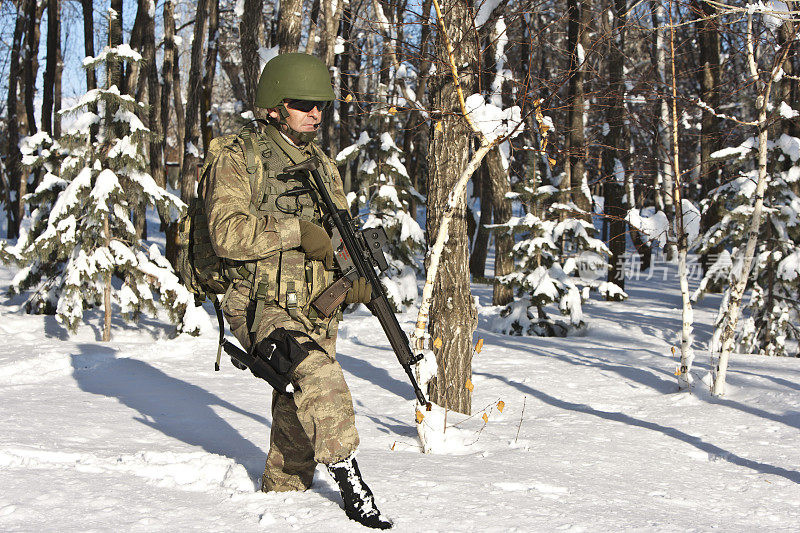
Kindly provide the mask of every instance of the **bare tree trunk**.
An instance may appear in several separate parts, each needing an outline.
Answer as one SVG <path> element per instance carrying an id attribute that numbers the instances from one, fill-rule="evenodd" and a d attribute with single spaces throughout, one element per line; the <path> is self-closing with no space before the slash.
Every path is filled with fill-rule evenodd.
<path id="1" fill-rule="evenodd" d="M 94 31 L 93 8 L 93 0 L 81 0 L 83 19 L 84 53 L 86 57 L 93 57 L 95 53 L 94 50 Z M 86 74 L 87 92 L 97 88 L 97 82 L 95 68 L 91 67 L 86 69 Z M 93 141 L 96 138 L 98 129 L 96 125 L 90 126 L 90 136 Z M 91 104 L 88 110 L 93 113 L 97 114 L 97 108 L 96 104 Z"/>
<path id="2" fill-rule="evenodd" d="M 204 153 L 207 152 L 208 146 L 213 136 L 212 126 L 209 123 L 209 114 L 211 109 L 213 89 L 219 45 L 219 0 L 210 0 L 209 16 L 208 45 L 206 57 L 202 87 L 202 94 L 200 108 L 200 120 L 203 142 L 203 147 Z"/>
<path id="3" fill-rule="evenodd" d="M 26 18 L 27 26 L 25 34 L 25 41 L 26 55 L 23 62 L 24 70 L 25 100 L 25 105 L 28 127 L 28 135 L 32 135 L 38 131 L 36 123 L 34 102 L 36 90 L 35 82 L 38 70 L 38 58 L 40 39 L 40 22 L 42 13 L 44 8 L 44 4 L 38 9 L 36 0 L 28 0 L 26 7 Z"/>
<path id="4" fill-rule="evenodd" d="M 307 54 L 314 54 L 317 41 L 318 20 L 320 8 L 320 0 L 313 0 L 309 18 L 310 21 L 306 38 L 306 45 L 303 52 Z"/>
<path id="5" fill-rule="evenodd" d="M 245 103 L 247 99 L 247 92 L 241 77 L 242 73 L 241 65 L 231 57 L 231 51 L 225 45 L 225 41 L 219 44 L 218 52 L 221 66 L 228 77 L 234 97 L 238 101 Z"/>
<path id="6" fill-rule="evenodd" d="M 110 0 L 109 41 L 109 47 L 116 47 L 122 44 L 123 40 L 123 33 L 122 18 L 123 0 Z M 121 88 L 123 71 L 123 66 L 122 62 L 109 62 L 107 66 L 108 85 L 117 87 L 122 92 Z M 106 125 L 112 125 L 114 121 L 112 119 L 117 110 L 115 105 L 109 103 L 106 107 Z M 112 136 L 117 137 L 116 130 Z"/>
<path id="7" fill-rule="evenodd" d="M 715 6 L 704 0 L 693 0 L 693 8 L 700 18 L 696 24 L 696 30 L 699 42 L 700 60 L 702 71 L 700 78 L 701 88 L 701 100 L 716 111 L 719 105 L 720 73 L 720 38 L 717 18 L 711 18 L 716 12 Z M 711 159 L 711 154 L 717 151 L 720 147 L 719 119 L 709 109 L 703 109 L 701 123 L 700 152 L 700 168 L 701 198 L 708 198 L 710 192 L 721 184 L 720 164 Z M 724 207 L 714 202 L 704 212 L 701 218 L 701 233 L 705 233 L 721 219 L 720 211 Z M 721 250 L 717 247 L 709 250 L 701 256 L 701 263 L 705 272 L 709 265 L 709 256 L 715 255 Z"/>
<path id="8" fill-rule="evenodd" d="M 127 70 L 126 77 L 130 76 L 126 84 L 135 82 L 136 87 L 134 94 L 135 101 L 143 101 L 145 89 L 149 92 L 150 84 L 150 69 L 155 67 L 155 49 L 154 36 L 150 38 L 150 30 L 154 35 L 154 22 L 149 10 L 150 0 L 138 0 L 136 17 L 134 25 L 135 42 L 132 34 L 130 46 L 136 50 L 140 50 L 145 61 L 138 65 L 131 65 Z M 147 239 L 146 212 L 146 204 L 142 201 L 132 207 L 132 218 L 136 235 L 140 239 Z M 151 103 L 151 108 L 148 112 L 148 116 L 145 123 L 152 124 L 151 118 L 153 110 Z M 154 159 L 151 152 L 150 157 L 151 166 Z"/>
<path id="9" fill-rule="evenodd" d="M 242 61 L 242 68 L 246 92 L 245 109 L 252 109 L 255 98 L 255 94 L 260 74 L 259 48 L 262 19 L 261 14 L 263 7 L 263 0 L 244 0 L 244 14 L 240 23 L 240 42 Z"/>
<path id="10" fill-rule="evenodd" d="M 61 45 L 61 31 L 60 8 L 59 11 L 59 17 L 57 41 L 58 45 L 56 48 L 57 59 L 54 80 L 54 90 L 53 121 L 53 137 L 57 139 L 61 136 L 61 121 L 60 112 L 62 108 L 62 88 L 63 66 L 63 59 Z"/>
<path id="11" fill-rule="evenodd" d="M 19 198 L 19 186 L 23 179 L 20 166 L 21 160 L 21 154 L 19 148 L 20 135 L 18 117 L 18 101 L 19 75 L 21 70 L 20 55 L 23 33 L 26 22 L 25 3 L 30 0 L 17 0 L 16 5 L 16 18 L 11 50 L 8 78 L 7 111 L 8 122 L 7 145 L 6 149 L 7 159 L 5 164 L 8 178 L 6 186 L 7 232 L 7 239 L 16 239 L 18 235 L 20 221 L 17 216 L 18 212 L 11 198 L 11 191 Z"/>
<path id="12" fill-rule="evenodd" d="M 161 75 L 162 82 L 160 102 L 160 114 L 159 123 L 163 129 L 162 132 L 163 137 L 160 142 L 161 146 L 161 150 L 164 154 L 165 165 L 167 159 L 166 150 L 166 139 L 169 133 L 170 113 L 170 100 L 172 97 L 174 75 L 173 71 L 176 67 L 176 55 L 174 37 L 175 32 L 174 19 L 174 6 L 172 0 L 165 0 L 163 12 L 164 26 L 164 47 L 162 68 Z M 165 166 L 164 181 L 158 183 L 164 187 L 166 184 L 166 166 Z M 179 92 L 179 87 L 174 90 Z"/>
<path id="13" fill-rule="evenodd" d="M 403 147 L 407 160 L 412 163 L 407 166 L 411 172 L 411 183 L 418 192 L 423 184 L 426 171 L 426 157 L 430 127 L 426 127 L 426 118 L 419 112 L 414 109 L 409 115 L 404 136 Z M 427 91 L 429 73 L 431 64 L 428 54 L 429 43 L 432 29 L 430 18 L 432 0 L 423 0 L 422 7 L 420 37 L 420 51 L 412 61 L 417 68 L 418 76 L 416 94 L 416 100 L 422 103 Z M 417 199 L 412 197 L 409 208 L 410 215 L 416 219 L 417 209 Z"/>
<path id="14" fill-rule="evenodd" d="M 204 44 L 204 35 L 207 16 L 207 0 L 199 0 L 197 6 L 190 62 L 185 123 L 183 165 L 181 171 L 181 198 L 187 205 L 194 196 L 199 160 L 199 144 L 197 122 L 201 93 L 202 71 L 201 67 Z"/>
<path id="15" fill-rule="evenodd" d="M 174 6 L 172 0 L 165 0 L 163 9 L 164 29 L 164 48 L 162 70 L 162 84 L 161 88 L 158 123 L 161 136 L 153 153 L 157 154 L 159 169 L 153 175 L 155 182 L 164 188 L 167 184 L 167 144 L 166 140 L 169 133 L 170 101 L 173 89 L 174 72 L 177 66 L 174 37 L 175 30 L 174 23 Z M 164 214 L 160 214 L 162 229 L 165 233 L 165 257 L 175 266 L 177 258 L 177 227 L 175 223 L 168 223 Z M 176 96 L 180 91 L 180 86 L 174 89 Z M 181 130 L 176 126 L 176 138 Z"/>
<path id="16" fill-rule="evenodd" d="M 435 281 L 429 331 L 432 339 L 441 339 L 442 345 L 436 352 L 438 367 L 437 376 L 429 383 L 429 398 L 440 406 L 467 414 L 471 412 L 471 393 L 465 386 L 467 379 L 471 377 L 472 336 L 477 324 L 477 316 L 470 292 L 467 256 L 466 211 L 466 197 L 456 198 L 458 207 L 450 229 L 440 264 L 440 274 Z M 443 214 L 447 211 L 449 197 L 456 182 L 467 165 L 470 146 L 471 131 L 462 117 L 453 80 L 448 74 L 449 55 L 443 36 L 439 34 L 436 44 L 439 67 L 432 87 L 433 105 L 444 112 L 440 127 L 434 128 L 429 155 L 427 231 L 429 235 L 437 235 Z M 477 60 L 477 42 L 474 34 L 470 6 L 465 0 L 453 0 L 444 3 L 441 23 L 449 34 L 456 66 L 467 65 L 470 70 Z M 464 71 L 460 80 L 467 94 L 471 93 L 474 77 L 470 71 Z"/>
<path id="17" fill-rule="evenodd" d="M 587 211 L 591 210 L 591 197 L 588 191 L 585 168 L 585 149 L 584 120 L 585 112 L 584 81 L 586 73 L 586 56 L 588 45 L 589 24 L 591 20 L 591 0 L 580 0 L 580 7 L 578 0 L 568 0 L 568 33 L 570 60 L 570 78 L 568 86 L 568 125 L 569 129 L 567 143 L 569 156 L 566 166 L 565 178 L 561 185 L 562 195 L 561 202 L 568 203 L 571 199 L 578 208 Z"/>
<path id="18" fill-rule="evenodd" d="M 486 159 L 483 163 L 473 179 L 474 188 L 473 193 L 478 192 L 481 210 L 478 224 L 473 236 L 469 222 L 473 215 L 468 211 L 468 237 L 472 240 L 472 246 L 469 258 L 469 269 L 472 276 L 481 278 L 485 276 L 485 264 L 487 259 L 490 236 L 490 229 L 486 227 L 492 223 L 491 194 L 491 186 Z"/>
<path id="19" fill-rule="evenodd" d="M 278 42 L 280 53 L 298 52 L 301 35 L 302 17 L 301 9 L 303 0 L 288 0 L 280 3 L 280 9 L 278 27 Z"/>
<path id="20" fill-rule="evenodd" d="M 46 65 L 43 80 L 42 111 L 42 127 L 52 138 L 53 134 L 53 115 L 55 84 L 56 73 L 60 46 L 60 4 L 59 0 L 47 0 L 48 23 L 47 26 L 47 54 Z"/>
<path id="21" fill-rule="evenodd" d="M 110 334 L 112 315 L 112 304 L 111 300 L 112 282 L 112 275 L 110 272 L 105 276 L 104 297 L 104 324 L 102 338 L 103 343 L 111 340 L 111 334 Z M 109 215 L 107 211 L 103 218 L 103 225 L 104 243 L 107 248 L 109 248 L 111 243 L 111 235 L 109 223 Z"/>
<path id="22" fill-rule="evenodd" d="M 181 80 L 181 74 L 178 49 L 173 47 L 174 51 L 173 57 L 172 74 L 172 91 L 175 115 L 175 130 L 176 144 L 175 157 L 179 166 L 178 171 L 179 181 L 183 174 L 183 169 L 185 145 L 184 139 L 185 135 L 185 113 Z M 175 34 L 174 17 L 173 15 L 165 25 L 167 27 L 171 26 L 171 30 L 167 28 L 166 33 L 171 31 L 173 42 Z M 174 14 L 174 7 L 171 0 L 165 0 L 165 11 L 166 11 L 168 1 Z"/>
<path id="23" fill-rule="evenodd" d="M 358 76 L 357 61 L 360 56 L 352 40 L 353 16 L 351 6 L 348 2 L 343 8 L 343 14 L 340 26 L 340 33 L 344 41 L 344 52 L 335 56 L 335 63 L 339 71 L 340 88 L 339 93 L 339 112 L 338 145 L 341 149 L 351 144 L 353 140 L 352 135 L 352 126 L 356 119 L 352 115 L 355 85 L 357 85 Z M 349 192 L 352 178 L 352 164 L 346 163 L 344 168 L 339 167 L 343 179 L 345 193 Z"/>
<path id="24" fill-rule="evenodd" d="M 334 49 L 340 21 L 342 16 L 343 6 L 343 2 L 339 1 L 334 3 L 329 2 L 325 2 L 322 7 L 323 22 L 322 20 L 323 34 L 321 37 L 319 55 L 325 62 L 327 66 L 332 66 L 334 62 Z M 336 9 L 333 8 L 335 4 Z"/>
<path id="25" fill-rule="evenodd" d="M 508 170 L 504 167 L 499 147 L 495 147 L 486 155 L 490 190 L 491 207 L 495 223 L 501 224 L 509 221 L 512 213 L 512 205 L 510 200 L 505 197 L 510 190 L 510 180 Z M 506 233 L 495 234 L 495 279 L 493 289 L 493 305 L 505 305 L 513 301 L 513 288 L 498 282 L 496 278 L 511 273 L 514 267 L 514 261 L 512 255 L 512 250 L 514 243 L 513 235 Z"/>
<path id="26" fill-rule="evenodd" d="M 141 99 L 146 86 L 146 79 L 140 76 L 141 66 L 141 62 L 131 62 L 123 66 L 122 82 L 120 88 L 121 92 L 132 95 L 137 101 Z M 145 0 L 137 0 L 137 10 L 130 36 L 129 45 L 132 49 L 137 50 L 141 49 L 144 27 L 146 24 L 148 2 Z"/>
<path id="27" fill-rule="evenodd" d="M 627 226 L 625 220 L 627 212 L 623 204 L 626 167 L 624 132 L 625 109 L 624 104 L 625 85 L 623 77 L 624 68 L 625 25 L 627 20 L 625 0 L 615 0 L 613 4 L 613 19 L 608 54 L 609 91 L 610 95 L 607 111 L 608 134 L 605 139 L 602 155 L 602 173 L 604 177 L 604 213 L 609 231 L 609 248 L 611 252 L 611 267 L 608 272 L 608 281 L 616 284 L 624 290 L 624 262 L 626 246 Z"/>
<path id="28" fill-rule="evenodd" d="M 38 56 L 40 40 L 40 22 L 44 7 L 44 3 L 38 7 L 36 0 L 28 0 L 26 7 L 26 23 L 27 27 L 25 35 L 26 55 L 23 61 L 24 70 L 25 104 L 27 124 L 27 135 L 34 135 L 37 131 L 34 103 L 36 88 L 35 84 L 38 70 Z M 25 205 L 24 198 L 28 191 L 28 175 L 24 172 L 19 172 L 15 187 L 17 195 L 14 201 L 14 217 L 17 225 L 15 229 L 18 235 L 19 226 L 25 214 Z M 38 177 L 34 177 L 34 183 L 38 181 Z"/>
<path id="29" fill-rule="evenodd" d="M 672 164 L 671 151 L 671 121 L 669 115 L 669 102 L 667 78 L 666 44 L 664 38 L 666 19 L 666 14 L 662 0 L 652 0 L 652 15 L 653 23 L 656 33 L 655 54 L 659 88 L 662 94 L 658 104 L 659 108 L 659 115 L 657 119 L 657 136 L 660 146 L 655 150 L 659 155 L 659 176 L 662 183 L 663 210 L 668 220 L 676 220 L 675 207 L 672 193 L 676 177 Z M 674 259 L 677 255 L 677 251 L 674 238 L 669 238 L 666 250 L 668 259 Z"/>

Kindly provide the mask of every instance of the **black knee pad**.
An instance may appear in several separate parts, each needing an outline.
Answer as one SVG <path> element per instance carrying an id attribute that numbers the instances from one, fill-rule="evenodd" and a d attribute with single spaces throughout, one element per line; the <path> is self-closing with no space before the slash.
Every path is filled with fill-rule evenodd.
<path id="1" fill-rule="evenodd" d="M 253 354 L 259 362 L 256 369 L 250 368 L 255 375 L 267 381 L 279 392 L 287 392 L 287 387 L 291 382 L 293 373 L 296 368 L 309 354 L 307 347 L 299 343 L 294 335 L 283 328 L 277 328 L 267 337 L 256 344 L 253 349 Z"/>

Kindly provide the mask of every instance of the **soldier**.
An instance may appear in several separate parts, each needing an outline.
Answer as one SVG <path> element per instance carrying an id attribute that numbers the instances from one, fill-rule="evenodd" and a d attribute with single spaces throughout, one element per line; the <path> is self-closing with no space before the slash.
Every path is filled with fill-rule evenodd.
<path id="1" fill-rule="evenodd" d="M 369 527 L 388 530 L 392 525 L 376 508 L 373 495 L 362 479 L 354 454 L 359 443 L 351 396 L 335 356 L 338 317 L 325 318 L 317 314 L 309 303 L 333 281 L 333 250 L 312 185 L 302 175 L 286 174 L 283 169 L 317 155 L 322 162 L 320 171 L 337 206 L 347 208 L 342 182 L 335 166 L 314 142 L 325 109 L 335 98 L 327 67 L 320 59 L 310 55 L 295 53 L 276 56 L 265 65 L 258 84 L 255 106 L 266 110 L 266 120 L 258 130 L 245 130 L 237 142 L 225 149 L 209 172 L 204 204 L 214 251 L 224 261 L 231 284 L 221 303 L 232 333 L 248 351 L 264 359 L 292 384 L 285 390 L 273 392 L 270 446 L 261 485 L 263 491 L 307 490 L 312 484 L 316 463 L 324 464 L 340 488 L 347 517 Z M 370 285 L 360 278 L 348 293 L 346 303 L 369 302 L 371 295 Z"/>

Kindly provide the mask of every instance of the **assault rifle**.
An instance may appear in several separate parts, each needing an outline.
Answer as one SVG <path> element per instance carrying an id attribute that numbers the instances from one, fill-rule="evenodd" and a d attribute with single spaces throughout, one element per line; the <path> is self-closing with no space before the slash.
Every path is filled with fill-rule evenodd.
<path id="1" fill-rule="evenodd" d="M 407 336 L 400 326 L 387 298 L 386 294 L 375 270 L 376 266 L 382 273 L 389 267 L 381 247 L 388 242 L 383 227 L 356 231 L 354 222 L 348 211 L 338 209 L 331 197 L 318 170 L 320 162 L 316 155 L 298 164 L 285 168 L 283 172 L 292 173 L 302 171 L 309 171 L 315 183 L 312 189 L 321 196 L 322 205 L 333 225 L 332 245 L 338 266 L 342 273 L 341 277 L 324 291 L 312 304 L 319 313 L 327 317 L 343 302 L 347 292 L 358 278 L 364 277 L 371 286 L 372 300 L 366 304 L 369 309 L 378 319 L 398 360 L 405 371 L 413 387 L 417 398 L 421 404 L 427 405 L 427 401 L 415 378 L 411 367 L 423 358 L 423 354 L 413 354 Z"/>

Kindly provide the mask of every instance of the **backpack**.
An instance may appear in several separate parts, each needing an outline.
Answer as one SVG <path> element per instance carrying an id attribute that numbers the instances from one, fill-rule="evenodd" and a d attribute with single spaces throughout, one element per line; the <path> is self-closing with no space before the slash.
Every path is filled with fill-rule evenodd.
<path id="1" fill-rule="evenodd" d="M 212 139 L 207 149 L 201 172 L 196 196 L 190 201 L 186 213 L 178 220 L 176 272 L 180 281 L 195 296 L 195 305 L 199 306 L 207 298 L 213 303 L 219 326 L 219 344 L 215 370 L 219 370 L 221 351 L 224 344 L 224 322 L 218 295 L 225 293 L 230 284 L 222 259 L 217 256 L 213 248 L 204 206 L 204 199 L 208 173 L 224 150 L 240 142 L 245 146 L 245 154 L 248 165 L 256 160 L 255 151 L 252 138 L 253 133 L 244 127 L 239 134 L 229 134 Z M 251 180 L 251 191 L 257 190 L 254 185 L 255 173 L 249 173 Z"/>

